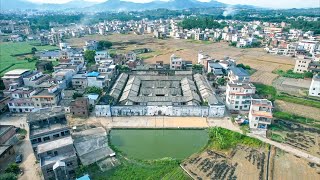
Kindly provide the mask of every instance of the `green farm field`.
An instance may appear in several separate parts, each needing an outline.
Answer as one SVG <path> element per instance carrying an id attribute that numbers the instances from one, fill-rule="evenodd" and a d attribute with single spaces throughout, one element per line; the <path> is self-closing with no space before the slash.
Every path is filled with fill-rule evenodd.
<path id="1" fill-rule="evenodd" d="M 31 53 L 31 48 L 34 47 L 39 51 L 48 50 L 53 50 L 58 48 L 55 46 L 35 46 L 27 42 L 19 42 L 15 43 L 11 42 L 5 42 L 0 44 L 0 76 L 1 76 L 5 73 L 11 70 L 20 68 L 29 69 L 34 69 L 35 67 L 35 61 L 33 62 L 29 62 L 23 59 L 26 57 L 30 57 L 32 55 L 30 54 L 26 54 L 27 53 Z M 20 55 L 18 54 L 25 54 L 26 55 Z M 18 55 L 20 56 L 14 56 Z"/>

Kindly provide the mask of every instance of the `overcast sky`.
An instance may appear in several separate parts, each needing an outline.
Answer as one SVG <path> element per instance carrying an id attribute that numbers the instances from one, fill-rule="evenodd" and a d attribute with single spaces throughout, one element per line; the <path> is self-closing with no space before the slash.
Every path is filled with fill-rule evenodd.
<path id="1" fill-rule="evenodd" d="M 316 7 L 320 7 L 320 0 L 216 0 L 227 4 L 238 4 L 253 5 L 262 7 L 277 8 L 301 8 Z M 27 0 L 29 1 L 43 3 L 64 3 L 72 0 Z M 127 1 L 138 2 L 140 3 L 153 1 L 151 0 L 124 0 Z M 99 2 L 103 2 L 107 0 L 85 0 L 88 1 Z M 209 0 L 199 0 L 202 1 L 211 1 Z M 168 1 L 166 0 L 161 0 L 164 1 Z"/>

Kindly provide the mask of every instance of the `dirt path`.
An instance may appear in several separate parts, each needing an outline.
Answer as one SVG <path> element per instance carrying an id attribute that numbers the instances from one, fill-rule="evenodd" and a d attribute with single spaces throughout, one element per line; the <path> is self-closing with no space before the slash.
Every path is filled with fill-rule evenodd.
<path id="1" fill-rule="evenodd" d="M 275 103 L 276 107 L 283 111 L 295 114 L 301 116 L 318 120 L 320 120 L 320 109 L 318 108 L 301 105 L 293 103 L 283 101 L 279 100 L 276 100 Z"/>
<path id="2" fill-rule="evenodd" d="M 270 144 L 273 145 L 278 148 L 282 150 L 293 154 L 300 157 L 307 159 L 308 161 L 316 163 L 320 165 L 320 158 L 314 156 L 299 150 L 292 147 L 288 145 L 282 144 L 271 140 L 264 137 L 259 136 L 252 134 L 247 134 L 251 137 L 257 138 L 258 139 L 262 141 Z"/>
<path id="3" fill-rule="evenodd" d="M 20 165 L 20 168 L 22 168 L 24 173 L 23 175 L 19 177 L 19 180 L 42 180 L 42 179 L 41 175 L 40 177 L 41 171 L 39 167 L 39 164 L 36 164 L 36 159 L 34 154 L 32 148 L 31 144 L 29 140 L 29 134 L 28 132 L 25 138 L 25 139 L 18 143 L 15 147 L 16 154 L 22 154 L 23 156 L 23 161 Z M 28 126 L 26 122 L 26 117 L 23 115 L 14 117 L 1 116 L 0 119 L 0 124 L 3 125 L 15 125 L 13 126 L 24 128 L 29 132 L 29 130 Z"/>

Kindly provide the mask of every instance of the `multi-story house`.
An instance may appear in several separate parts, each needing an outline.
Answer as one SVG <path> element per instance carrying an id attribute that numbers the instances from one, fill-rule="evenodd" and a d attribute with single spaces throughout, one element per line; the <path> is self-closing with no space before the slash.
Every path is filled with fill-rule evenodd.
<path id="1" fill-rule="evenodd" d="M 52 86 L 52 87 L 40 90 L 40 91 L 34 94 L 31 98 L 34 104 L 34 106 L 36 109 L 43 108 L 53 107 L 57 106 L 59 102 L 61 99 L 61 90 L 56 86 Z"/>
<path id="2" fill-rule="evenodd" d="M 73 147 L 73 141 L 70 135 L 70 130 L 68 126 L 66 117 L 63 108 L 58 107 L 54 108 L 41 109 L 35 112 L 29 113 L 27 117 L 27 122 L 30 129 L 29 134 L 29 138 L 33 149 L 35 154 L 36 154 L 36 158 L 40 160 L 40 166 L 45 180 L 58 179 L 66 180 L 75 178 L 75 169 L 78 165 L 75 151 Z M 59 168 L 63 168 L 64 170 L 63 176 L 59 176 L 62 172 L 57 172 Z"/>
<path id="3" fill-rule="evenodd" d="M 75 72 L 73 70 L 67 69 L 61 69 L 57 71 L 52 74 L 53 78 L 56 79 L 60 89 L 64 89 L 68 87 L 70 86 L 68 85 L 71 85 L 72 76 L 73 76 Z"/>
<path id="4" fill-rule="evenodd" d="M 309 96 L 313 96 L 320 97 L 320 75 L 315 75 L 312 80 L 309 90 Z"/>
<path id="5" fill-rule="evenodd" d="M 53 179 L 58 180 L 64 180 L 75 179 L 75 171 L 78 166 L 78 160 L 71 135 L 63 138 L 48 142 L 38 145 L 37 151 L 38 151 L 37 155 L 40 161 L 40 167 L 42 171 L 43 176 L 45 180 L 49 180 Z"/>
<path id="6" fill-rule="evenodd" d="M 97 51 L 95 57 L 95 61 L 97 65 L 98 63 L 99 65 L 100 61 L 106 60 L 110 60 L 111 57 L 110 57 L 108 52 L 106 51 Z"/>
<path id="7" fill-rule="evenodd" d="M 102 75 L 98 72 L 91 72 L 87 74 L 88 87 L 96 87 L 103 88 L 107 86 L 108 86 L 108 79 L 106 75 Z"/>
<path id="8" fill-rule="evenodd" d="M 89 115 L 89 99 L 85 97 L 78 97 L 78 98 L 71 102 L 70 105 L 70 112 L 73 116 L 82 117 L 88 117 Z"/>
<path id="9" fill-rule="evenodd" d="M 310 58 L 305 58 L 305 56 L 298 56 L 298 59 L 297 57 L 295 65 L 294 70 L 293 72 L 298 73 L 303 73 L 308 71 L 309 65 L 312 61 L 312 59 Z"/>
<path id="10" fill-rule="evenodd" d="M 34 104 L 31 98 L 36 92 L 37 91 L 31 88 L 23 88 L 21 87 L 14 90 L 10 91 L 11 97 L 11 99 L 8 103 L 9 111 L 12 112 L 20 112 L 18 113 L 27 112 L 31 112 L 34 108 Z"/>
<path id="11" fill-rule="evenodd" d="M 272 113 L 272 109 L 273 107 L 272 102 L 266 99 L 254 99 L 251 101 L 251 105 L 249 113 L 249 125 L 251 129 L 258 130 L 267 130 L 267 126 L 271 124 L 272 122 L 273 115 Z"/>
<path id="12" fill-rule="evenodd" d="M 10 90 L 10 86 L 14 84 L 15 87 L 19 87 L 23 85 L 23 78 L 31 74 L 33 72 L 28 69 L 14 69 L 16 70 L 12 70 L 4 74 L 4 76 L 2 78 L 4 85 L 7 91 L 9 88 Z"/>
<path id="13" fill-rule="evenodd" d="M 251 101 L 252 97 L 252 95 L 254 95 L 256 90 L 255 86 L 251 83 L 245 82 L 230 82 L 227 84 L 226 91 L 226 106 L 229 110 L 240 111 L 248 111 L 250 108 Z"/>
<path id="14" fill-rule="evenodd" d="M 228 77 L 230 82 L 249 82 L 250 78 L 250 74 L 244 69 L 240 67 L 231 67 L 229 68 Z"/>
<path id="15" fill-rule="evenodd" d="M 72 79 L 72 87 L 75 89 L 84 89 L 88 86 L 88 82 L 87 77 L 85 74 L 77 74 L 73 76 Z"/>
<path id="16" fill-rule="evenodd" d="M 183 61 L 184 61 L 183 59 L 179 57 L 174 54 L 172 56 L 171 54 L 170 61 L 170 69 L 173 70 L 182 70 L 183 68 Z"/>
<path id="17" fill-rule="evenodd" d="M 85 41 L 85 46 L 83 46 L 83 50 L 85 51 L 90 50 L 95 50 L 96 51 L 98 47 L 98 42 L 94 40 L 88 40 L 90 41 Z"/>
<path id="18" fill-rule="evenodd" d="M 27 76 L 23 78 L 23 81 L 25 86 L 36 87 L 43 82 L 49 79 L 50 77 L 49 75 L 45 74 L 41 73 L 43 72 L 33 71 L 32 73 Z"/>

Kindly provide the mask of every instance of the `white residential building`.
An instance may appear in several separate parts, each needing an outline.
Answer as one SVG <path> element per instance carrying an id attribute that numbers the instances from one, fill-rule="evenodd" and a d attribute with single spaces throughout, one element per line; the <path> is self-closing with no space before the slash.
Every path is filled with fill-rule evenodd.
<path id="1" fill-rule="evenodd" d="M 312 61 L 312 59 L 307 59 L 303 57 L 305 56 L 298 56 L 298 59 L 297 57 L 295 65 L 294 70 L 293 72 L 298 73 L 303 73 L 308 71 L 309 65 Z"/>
<path id="2" fill-rule="evenodd" d="M 250 107 L 252 95 L 254 95 L 256 90 L 255 86 L 251 83 L 235 82 L 230 82 L 227 84 L 226 91 L 226 105 L 229 110 L 240 111 L 248 111 Z"/>
<path id="3" fill-rule="evenodd" d="M 320 97 L 320 75 L 315 75 L 312 80 L 309 91 L 309 95 L 311 96 L 315 96 Z"/>
<path id="4" fill-rule="evenodd" d="M 181 70 L 183 65 L 183 61 L 182 58 L 179 57 L 174 54 L 172 54 L 170 58 L 170 69 L 173 70 Z"/>
<path id="5" fill-rule="evenodd" d="M 95 57 L 95 61 L 97 65 L 98 63 L 99 65 L 100 61 L 109 60 L 112 58 L 110 57 L 108 52 L 106 51 L 97 51 Z"/>
<path id="6" fill-rule="evenodd" d="M 250 129 L 259 130 L 267 130 L 267 126 L 271 124 L 272 122 L 273 115 L 272 113 L 272 109 L 273 107 L 272 102 L 266 99 L 255 99 L 251 101 L 251 105 L 249 115 L 249 125 Z"/>
<path id="7" fill-rule="evenodd" d="M 32 100 L 31 101 L 31 96 L 32 96 L 37 92 L 33 89 L 29 88 L 22 88 L 22 87 L 10 91 L 12 99 L 8 102 L 9 111 L 12 112 L 31 112 L 34 108 L 34 104 Z"/>
<path id="8" fill-rule="evenodd" d="M 109 82 L 106 75 L 102 75 L 98 72 L 91 72 L 87 74 L 88 87 L 94 87 L 103 88 L 107 86 L 108 86 L 108 82 Z"/>
<path id="9" fill-rule="evenodd" d="M 228 77 L 230 82 L 249 82 L 250 78 L 250 74 L 244 69 L 240 67 L 231 67 L 229 68 Z"/>

